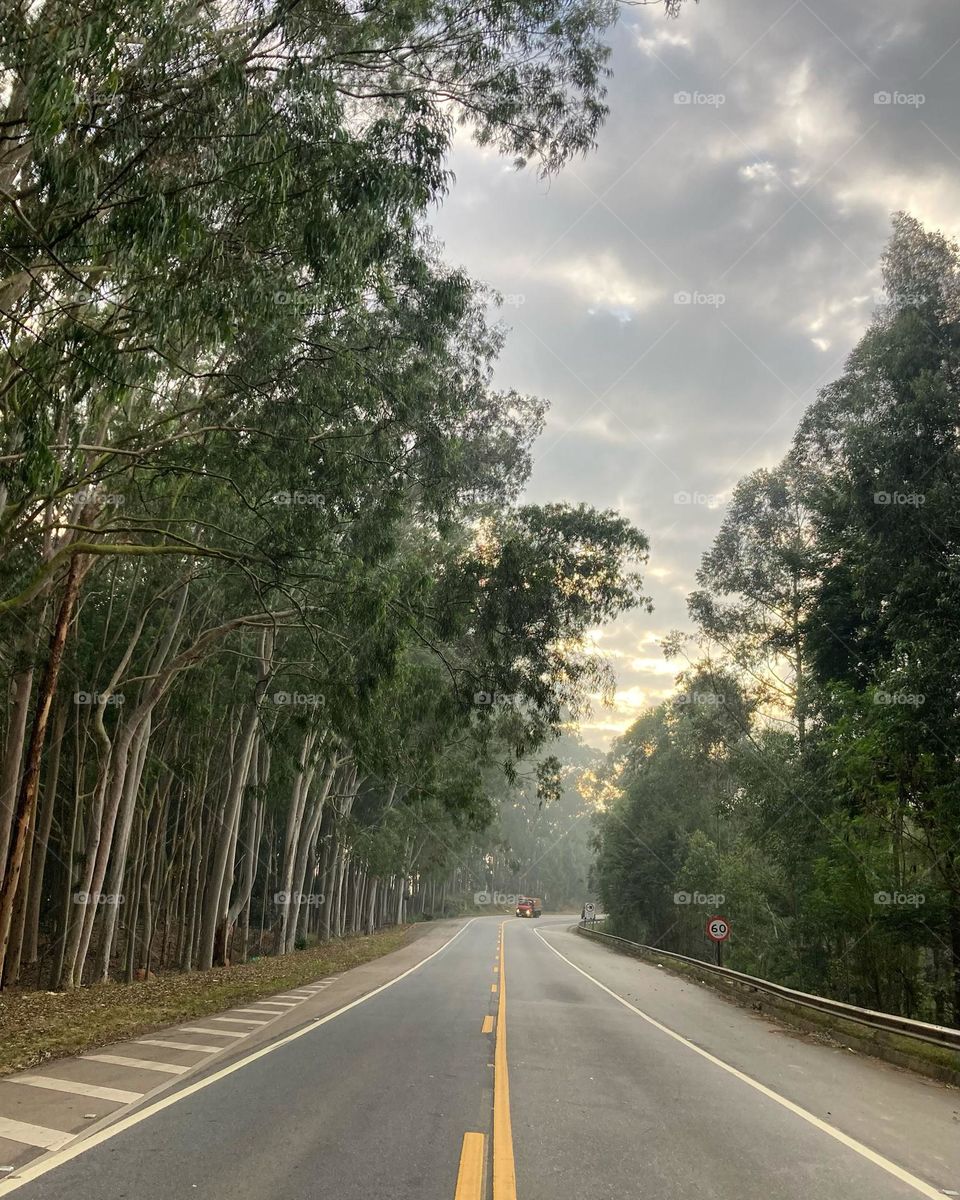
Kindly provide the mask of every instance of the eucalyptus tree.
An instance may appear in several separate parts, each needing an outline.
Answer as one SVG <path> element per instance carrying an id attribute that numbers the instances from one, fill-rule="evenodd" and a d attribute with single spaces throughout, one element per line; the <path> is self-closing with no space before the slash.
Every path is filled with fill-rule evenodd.
<path id="1" fill-rule="evenodd" d="M 910 872 L 911 893 L 947 891 L 949 914 L 940 938 L 939 955 L 952 962 L 954 1014 L 960 1013 L 960 861 L 955 844 L 960 823 L 960 796 L 956 782 L 960 624 L 955 601 L 960 469 L 957 414 L 960 401 L 960 247 L 901 213 L 883 261 L 887 300 L 851 356 L 846 371 L 809 411 L 798 432 L 797 445 L 815 479 L 814 522 L 824 568 L 807 627 L 808 656 L 815 665 L 820 709 L 826 728 L 819 759 L 843 802 L 886 829 L 889 892 Z M 918 850 L 926 862 L 918 877 L 909 868 Z"/>
<path id="2" fill-rule="evenodd" d="M 806 625 L 815 593 L 818 566 L 800 466 L 796 456 L 790 456 L 775 469 L 755 471 L 738 482 L 712 547 L 704 554 L 696 577 L 700 588 L 688 598 L 688 610 L 704 637 L 719 646 L 724 656 L 738 665 L 774 711 L 788 712 L 795 721 L 801 749 L 804 742 L 808 712 L 807 687 L 808 668 L 805 656 Z"/>
<path id="3" fill-rule="evenodd" d="M 108 972 L 122 938 L 126 973 L 150 969 L 153 941 L 185 967 L 228 957 L 233 933 L 275 886 L 323 871 L 365 899 L 327 835 L 379 810 L 394 824 L 411 737 L 441 757 L 442 730 L 400 723 L 391 764 L 371 748 L 368 725 L 415 650 L 455 669 L 445 694 L 455 734 L 484 755 L 498 723 L 512 726 L 509 759 L 544 739 L 598 671 L 577 646 L 585 628 L 635 602 L 644 538 L 608 513 L 514 507 L 544 410 L 539 401 L 492 389 L 489 372 L 501 339 L 483 323 L 483 295 L 460 273 L 444 267 L 424 228 L 425 214 L 448 184 L 445 158 L 458 123 L 483 143 L 549 173 L 591 146 L 604 115 L 605 34 L 617 7 L 597 0 L 344 8 L 281 0 L 221 7 L 115 0 L 89 8 L 48 0 L 7 7 L 0 36 L 0 330 L 6 355 L 0 378 L 0 652 L 10 692 L 0 773 L 0 968 L 11 983 L 46 929 L 57 939 L 51 977 L 65 987 Z M 281 714 L 268 698 L 288 682 L 324 699 L 322 712 Z M 463 698 L 480 688 L 522 696 L 521 713 L 476 713 Z M 392 891 L 401 895 L 415 859 L 382 853 L 367 836 L 365 853 L 391 863 Z M 436 817 L 440 776 L 407 792 Z M 288 909 L 279 916 L 279 943 L 295 941 L 303 914 Z M 119 911 L 95 903 L 125 887 L 135 899 Z M 472 781 L 453 804 L 485 811 Z"/>
<path id="4" fill-rule="evenodd" d="M 960 496 L 960 449 L 957 442 L 960 363 L 960 247 L 900 213 L 882 262 L 886 296 L 839 378 L 825 388 L 801 421 L 790 453 L 778 469 L 752 473 L 738 486 L 715 543 L 704 556 L 690 610 L 724 669 L 751 686 L 736 711 L 711 699 L 709 660 L 682 679 L 680 697 L 640 719 L 618 745 L 609 772 L 621 789 L 599 820 L 597 878 L 612 918 L 628 933 L 704 948 L 688 910 L 674 910 L 668 892 L 724 892 L 737 935 L 729 950 L 733 963 L 809 989 L 938 1021 L 960 1021 L 960 794 L 957 787 L 958 732 L 957 501 Z M 794 709 L 797 733 L 776 723 L 777 707 Z M 689 689 L 698 669 L 700 698 Z"/>

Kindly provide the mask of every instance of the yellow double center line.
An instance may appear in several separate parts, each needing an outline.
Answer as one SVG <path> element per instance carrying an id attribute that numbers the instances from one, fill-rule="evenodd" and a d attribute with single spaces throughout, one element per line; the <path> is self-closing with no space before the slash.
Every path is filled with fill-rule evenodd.
<path id="1" fill-rule="evenodd" d="M 493 1200 L 516 1200 L 516 1180 L 508 1081 L 504 931 L 507 922 L 502 922 L 500 930 L 499 985 L 494 1072 L 493 1159 Z"/>
<path id="2" fill-rule="evenodd" d="M 492 985 L 492 991 L 498 994 L 494 1072 L 494 1103 L 492 1149 L 492 1200 L 516 1200 L 516 1182 L 509 1094 L 506 1039 L 506 1007 L 504 929 L 507 922 L 503 922 L 500 927 L 497 962 L 494 968 L 498 973 L 498 984 Z M 455 1196 L 455 1200 L 482 1200 L 483 1188 L 485 1139 L 482 1133 L 466 1132 L 463 1138 Z M 484 1017 L 481 1033 L 493 1032 L 493 1016 Z"/>

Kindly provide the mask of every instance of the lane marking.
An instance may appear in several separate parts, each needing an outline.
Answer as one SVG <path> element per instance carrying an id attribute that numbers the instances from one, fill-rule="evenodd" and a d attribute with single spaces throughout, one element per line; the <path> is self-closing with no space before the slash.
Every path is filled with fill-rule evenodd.
<path id="1" fill-rule="evenodd" d="M 229 1031 L 204 1027 L 181 1027 L 180 1031 L 185 1032 L 198 1033 L 208 1035 L 218 1035 L 216 1036 L 239 1038 L 249 1036 L 249 1031 Z"/>
<path id="2" fill-rule="evenodd" d="M 0 1137 L 27 1145 L 49 1150 L 56 1150 L 72 1140 L 77 1135 L 6 1118 L 0 1117 Z"/>
<path id="3" fill-rule="evenodd" d="M 277 1001 L 271 1000 L 258 1002 L 262 1006 L 267 1006 L 270 1008 L 281 1008 L 285 1010 L 297 1006 L 298 1002 L 296 1001 L 281 1000 Z M 247 1010 L 239 1010 L 243 1011 Z"/>
<path id="4" fill-rule="evenodd" d="M 282 1014 L 274 1012 L 269 1009 L 261 1008 L 237 1008 L 231 1011 L 260 1015 L 266 1015 L 274 1018 Z"/>
<path id="5" fill-rule="evenodd" d="M 517 1200 L 514 1153 L 510 1107 L 507 1056 L 505 965 L 505 953 L 501 956 L 500 975 L 500 985 L 497 1017 L 494 1074 L 493 1157 L 493 1200 Z M 503 924 L 501 924 L 501 938 L 503 935 Z"/>
<path id="6" fill-rule="evenodd" d="M 225 1048 L 224 1046 L 214 1046 L 192 1043 L 170 1041 L 159 1039 L 138 1039 L 134 1044 L 142 1044 L 156 1047 L 171 1048 L 180 1050 L 213 1053 Z"/>
<path id="7" fill-rule="evenodd" d="M 484 1134 L 476 1132 L 465 1132 L 463 1139 L 455 1196 L 455 1200 L 482 1200 L 484 1148 Z"/>
<path id="8" fill-rule="evenodd" d="M 212 1020 L 220 1022 L 256 1026 L 260 1026 L 269 1023 L 268 1021 L 249 1018 L 229 1017 L 213 1017 Z"/>
<path id="9" fill-rule="evenodd" d="M 135 1102 L 143 1096 L 143 1092 L 124 1090 L 53 1077 L 27 1074 L 5 1077 L 2 1082 L 42 1088 L 49 1090 L 84 1096 L 127 1104 Z"/>
<path id="10" fill-rule="evenodd" d="M 375 997 L 408 977 L 448 949 L 477 918 L 471 918 L 439 948 L 394 978 L 336 1010 L 212 1073 L 199 1080 L 149 1103 L 139 1110 L 94 1133 L 28 1164 L 14 1176 L 0 1181 L 0 1197 L 8 1195 L 25 1185 L 148 1119 L 152 1116 L 203 1090 L 275 1051 L 311 1033 L 331 1021 Z"/>
<path id="11" fill-rule="evenodd" d="M 485 1034 L 493 1032 L 493 1015 L 486 1015 L 483 1020 L 481 1032 Z"/>
<path id="12" fill-rule="evenodd" d="M 497 993 L 498 987 L 497 983 L 493 983 L 492 985 L 491 983 L 491 989 L 490 989 L 493 994 Z"/>
<path id="13" fill-rule="evenodd" d="M 776 1103 L 913 1189 L 930 1200 L 942 1200 L 943 1193 L 896 1164 L 755 1079 L 703 1049 L 647 1014 L 629 1002 L 574 963 L 543 938 L 539 931 L 535 931 L 545 946 L 575 970 L 626 1008 L 658 1030 Z"/>
<path id="14" fill-rule="evenodd" d="M 91 1061 L 100 1062 L 143 1070 L 149 1070 L 177 1075 L 185 1073 L 192 1068 L 185 1066 L 109 1054 L 89 1054 L 81 1056 L 81 1061 Z"/>

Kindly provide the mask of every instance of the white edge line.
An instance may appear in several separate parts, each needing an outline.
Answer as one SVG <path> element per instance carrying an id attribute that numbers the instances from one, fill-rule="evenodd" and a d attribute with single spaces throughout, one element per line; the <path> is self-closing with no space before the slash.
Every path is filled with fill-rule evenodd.
<path id="1" fill-rule="evenodd" d="M 0 1181 L 0 1196 L 5 1196 L 73 1159 L 189 1096 L 198 1092 L 280 1048 L 306 1035 L 395 985 L 425 965 L 451 945 L 477 918 L 472 918 L 439 948 L 394 978 L 329 1014 L 246 1056 L 242 1059 L 148 1105 L 142 1109 L 81 1140 L 52 1153 L 34 1164 L 27 1164 L 19 1174 Z"/>
<path id="2" fill-rule="evenodd" d="M 536 934 L 547 948 L 595 985 L 629 1010 L 660 1031 L 802 1119 L 931 1200 L 942 1200 L 943 1192 L 927 1183 L 815 1115 L 697 1045 L 642 1011 L 574 963 L 548 942 L 539 931 L 535 930 Z M 0 1184 L 0 1195 L 4 1185 Z"/>

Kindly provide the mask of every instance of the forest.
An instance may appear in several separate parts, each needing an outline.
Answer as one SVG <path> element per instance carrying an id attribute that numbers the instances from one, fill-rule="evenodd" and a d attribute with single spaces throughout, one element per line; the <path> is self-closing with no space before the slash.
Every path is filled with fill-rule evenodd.
<path id="1" fill-rule="evenodd" d="M 640 717 L 617 743 L 604 769 L 614 798 L 597 818 L 595 879 L 614 933 L 704 959 L 711 956 L 703 925 L 714 911 L 727 916 L 732 930 L 724 963 L 752 974 L 864 1006 L 960 1026 L 960 777 L 958 554 L 960 347 L 960 247 L 899 213 L 883 259 L 884 298 L 841 374 L 804 414 L 784 460 L 739 480 L 712 546 L 705 552 L 688 608 L 697 635 L 673 637 L 665 648 L 682 668 L 674 697 Z"/>
<path id="2" fill-rule="evenodd" d="M 59 989 L 233 962 L 445 910 L 447 895 L 481 884 L 466 870 L 510 789 L 533 787 L 538 811 L 558 789 L 553 759 L 536 756 L 610 679 L 585 633 L 629 608 L 648 605 L 640 579 L 648 540 L 621 515 L 580 505 L 520 502 L 546 404 L 492 384 L 503 332 L 489 314 L 497 299 L 441 257 L 428 218 L 450 184 L 448 156 L 454 136 L 471 136 L 509 163 L 549 175 L 592 146 L 603 118 L 611 3 L 392 3 L 381 7 L 272 0 L 216 6 L 167 0 L 110 0 L 90 7 L 53 0 L 5 9 L 0 67 L 0 329 L 0 661 L 6 698 L 0 731 L 0 971 L 3 985 Z"/>

